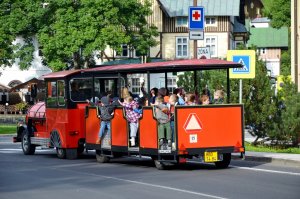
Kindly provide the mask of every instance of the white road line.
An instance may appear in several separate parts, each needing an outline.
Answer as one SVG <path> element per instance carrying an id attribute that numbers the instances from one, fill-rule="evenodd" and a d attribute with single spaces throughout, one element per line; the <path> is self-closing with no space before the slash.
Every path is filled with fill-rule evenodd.
<path id="1" fill-rule="evenodd" d="M 12 149 L 8 148 L 6 149 L 0 149 L 0 153 L 11 153 L 22 152 L 22 149 Z M 52 152 L 55 150 L 51 149 L 36 149 L 36 152 Z"/>
<path id="2" fill-rule="evenodd" d="M 250 170 L 264 172 L 272 173 L 283 174 L 298 176 L 300 176 L 300 173 L 290 172 L 283 171 L 273 170 L 262 169 L 256 168 L 246 167 L 234 166 L 230 165 L 230 167 L 231 167 L 244 170 Z"/>
<path id="3" fill-rule="evenodd" d="M 82 174 L 96 177 L 100 177 L 104 178 L 109 179 L 126 182 L 147 186 L 163 189 L 165 189 L 179 192 L 186 193 L 199 196 L 203 196 L 208 198 L 221 199 L 228 199 L 226 198 L 217 196 L 203 193 L 199 192 L 190 191 L 188 190 L 182 189 L 166 186 L 154 184 L 142 182 L 120 178 L 108 176 L 96 174 L 94 174 L 83 172 L 79 172 L 67 170 L 68 171 L 74 173 Z"/>

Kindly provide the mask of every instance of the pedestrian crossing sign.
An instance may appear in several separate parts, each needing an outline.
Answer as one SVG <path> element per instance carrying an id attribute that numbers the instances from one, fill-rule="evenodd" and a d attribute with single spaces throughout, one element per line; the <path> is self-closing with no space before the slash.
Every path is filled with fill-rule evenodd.
<path id="1" fill-rule="evenodd" d="M 244 79 L 248 79 L 255 78 L 255 51 L 253 50 L 229 50 L 227 56 L 227 60 L 230 61 L 236 62 L 241 64 L 244 66 L 241 68 L 234 68 L 230 69 L 229 77 L 232 78 Z"/>

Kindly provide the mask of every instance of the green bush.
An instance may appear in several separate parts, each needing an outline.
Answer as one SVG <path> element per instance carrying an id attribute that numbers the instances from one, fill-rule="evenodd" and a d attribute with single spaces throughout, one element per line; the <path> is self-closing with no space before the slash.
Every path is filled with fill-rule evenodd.
<path id="1" fill-rule="evenodd" d="M 14 105 L 22 102 L 22 100 L 18 92 L 13 92 L 9 93 L 9 103 L 10 105 Z"/>

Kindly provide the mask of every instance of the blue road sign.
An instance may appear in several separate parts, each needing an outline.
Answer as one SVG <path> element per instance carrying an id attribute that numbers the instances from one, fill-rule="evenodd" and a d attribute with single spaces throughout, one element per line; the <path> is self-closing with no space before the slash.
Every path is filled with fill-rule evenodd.
<path id="1" fill-rule="evenodd" d="M 204 7 L 189 7 L 189 29 L 204 29 Z"/>
<path id="2" fill-rule="evenodd" d="M 244 55 L 233 55 L 232 57 L 232 61 L 235 62 L 237 62 L 243 65 L 243 68 L 234 68 L 232 72 L 234 74 L 249 74 L 250 72 L 250 56 Z"/>

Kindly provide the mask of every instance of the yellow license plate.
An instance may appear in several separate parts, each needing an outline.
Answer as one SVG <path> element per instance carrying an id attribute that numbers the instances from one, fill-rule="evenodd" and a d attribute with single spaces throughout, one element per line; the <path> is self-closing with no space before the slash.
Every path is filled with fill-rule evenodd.
<path id="1" fill-rule="evenodd" d="M 218 161 L 218 152 L 205 152 L 204 155 L 204 161 L 207 162 L 214 162 Z"/>

